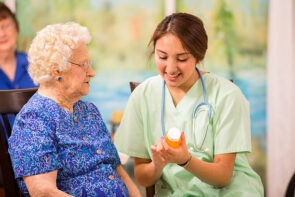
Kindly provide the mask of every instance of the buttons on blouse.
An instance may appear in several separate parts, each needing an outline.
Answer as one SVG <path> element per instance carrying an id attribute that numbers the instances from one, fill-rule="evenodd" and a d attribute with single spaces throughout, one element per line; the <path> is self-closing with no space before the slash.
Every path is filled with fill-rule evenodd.
<path id="1" fill-rule="evenodd" d="M 102 151 L 98 149 L 96 152 L 99 156 L 102 152 Z"/>
<path id="2" fill-rule="evenodd" d="M 87 141 L 89 140 L 85 137 L 81 138 L 84 140 L 82 141 Z"/>
<path id="3" fill-rule="evenodd" d="M 112 175 L 108 175 L 110 176 L 108 178 L 112 181 L 116 178 Z"/>
<path id="4" fill-rule="evenodd" d="M 74 116 L 74 122 L 78 122 L 78 120 L 77 116 Z"/>

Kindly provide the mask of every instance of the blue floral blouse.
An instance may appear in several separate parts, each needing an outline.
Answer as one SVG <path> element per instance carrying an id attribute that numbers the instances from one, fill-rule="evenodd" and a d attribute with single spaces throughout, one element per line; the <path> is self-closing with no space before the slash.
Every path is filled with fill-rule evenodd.
<path id="1" fill-rule="evenodd" d="M 11 136 L 9 139 L 9 150 L 15 174 L 15 178 L 19 178 L 19 184 L 22 192 L 28 195 L 27 189 L 21 177 L 40 174 L 58 170 L 57 181 L 57 188 L 74 196 L 128 196 L 128 191 L 126 186 L 119 177 L 115 170 L 121 163 L 118 154 L 107 129 L 98 110 L 94 104 L 83 101 L 79 101 L 74 104 L 74 112 L 73 114 L 60 108 L 56 102 L 48 98 L 42 96 L 36 93 L 22 109 L 16 118 Z"/>

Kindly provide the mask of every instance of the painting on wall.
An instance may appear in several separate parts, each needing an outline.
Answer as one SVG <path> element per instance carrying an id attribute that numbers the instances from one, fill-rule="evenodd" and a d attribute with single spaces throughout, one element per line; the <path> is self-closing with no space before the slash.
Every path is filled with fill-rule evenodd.
<path id="1" fill-rule="evenodd" d="M 93 66 L 96 72 L 96 76 L 91 82 L 91 88 L 90 93 L 85 99 L 92 101 L 98 106 L 106 122 L 110 123 L 113 111 L 123 111 L 130 93 L 129 86 L 129 80 L 138 81 L 142 81 L 149 76 L 155 75 L 155 69 L 152 62 L 147 58 L 152 50 L 147 46 L 151 35 L 157 24 L 164 16 L 164 1 L 107 0 L 102 1 L 88 0 L 83 1 L 77 0 L 65 0 L 61 1 L 55 0 L 49 1 L 27 0 L 16 0 L 17 15 L 20 23 L 20 34 L 18 42 L 18 48 L 26 52 L 36 32 L 49 24 L 58 23 L 62 23 L 70 21 L 75 21 L 88 28 L 92 36 L 92 40 L 88 47 Z"/>
<path id="2" fill-rule="evenodd" d="M 16 0 L 17 17 L 20 24 L 20 34 L 17 47 L 25 52 L 28 48 L 30 43 L 36 32 L 49 24 L 75 21 L 88 28 L 92 36 L 92 41 L 89 45 L 89 52 L 97 75 L 91 82 L 90 94 L 83 99 L 93 102 L 99 109 L 109 129 L 111 130 L 112 115 L 116 112 L 124 111 L 128 99 L 130 95 L 129 81 L 136 81 L 140 82 L 147 78 L 156 74 L 155 64 L 149 57 L 152 48 L 148 47 L 149 40 L 156 26 L 164 17 L 164 0 L 147 0 L 143 1 L 129 0 L 104 0 L 100 1 L 92 0 L 62 0 L 43 1 L 33 0 Z M 266 59 L 268 0 L 245 0 L 241 1 L 231 0 L 176 0 L 176 12 L 187 12 L 199 16 L 204 22 L 209 38 L 209 46 L 206 57 L 201 65 L 201 69 L 222 75 L 229 79 L 233 79 L 235 84 L 240 88 L 250 102 L 251 112 L 252 145 L 253 153 L 249 154 L 248 158 L 252 166 L 260 175 L 265 186 L 266 152 L 266 94 Z"/>
<path id="3" fill-rule="evenodd" d="M 209 45 L 206 58 L 203 64 L 203 69 L 223 75 L 229 79 L 233 79 L 235 84 L 240 88 L 250 103 L 251 119 L 252 145 L 252 153 L 248 155 L 249 162 L 256 172 L 260 175 L 265 187 L 266 171 L 266 72 L 267 36 L 268 0 L 248 0 L 244 1 L 228 0 L 176 0 L 176 7 L 178 12 L 186 12 L 194 14 L 200 17 L 203 21 L 209 37 Z"/>

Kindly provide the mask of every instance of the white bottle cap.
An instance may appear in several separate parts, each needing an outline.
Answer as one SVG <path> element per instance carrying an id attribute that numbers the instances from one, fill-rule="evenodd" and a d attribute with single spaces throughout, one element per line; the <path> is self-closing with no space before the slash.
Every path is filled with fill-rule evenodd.
<path id="1" fill-rule="evenodd" d="M 172 141 L 176 141 L 177 142 L 181 136 L 181 131 L 177 128 L 170 128 L 167 134 L 167 138 Z"/>

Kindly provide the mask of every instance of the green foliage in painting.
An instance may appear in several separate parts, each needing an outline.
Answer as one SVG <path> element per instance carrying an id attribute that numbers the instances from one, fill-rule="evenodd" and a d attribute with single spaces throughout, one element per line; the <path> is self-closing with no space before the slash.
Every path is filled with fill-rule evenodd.
<path id="1" fill-rule="evenodd" d="M 260 72 L 265 72 L 267 37 L 267 18 L 268 0 L 245 0 L 241 1 L 229 0 L 181 0 L 179 6 L 183 8 L 176 11 L 191 13 L 198 16 L 203 20 L 209 39 L 209 43 L 207 53 L 203 63 L 208 69 L 224 73 L 229 73 L 229 75 L 237 75 L 243 69 L 260 69 Z"/>
<path id="2" fill-rule="evenodd" d="M 16 0 L 17 17 L 20 23 L 20 34 L 18 42 L 18 49 L 26 52 L 35 33 L 47 25 L 55 23 L 63 23 L 69 21 L 75 21 L 88 28 L 93 38 L 89 46 L 89 51 L 94 64 L 95 68 L 99 70 L 122 70 L 126 69 L 137 70 L 155 70 L 153 58 L 149 61 L 148 57 L 152 49 L 147 47 L 150 38 L 156 26 L 164 17 L 164 0 L 140 1 L 140 2 L 124 0 L 117 1 L 111 0 L 103 0 L 99 1 L 93 0 L 52 0 L 48 1 L 32 0 Z M 242 68 L 250 68 L 265 67 L 267 20 L 267 4 L 265 0 L 258 1 L 254 0 L 237 1 L 231 0 L 176 0 L 176 12 L 188 12 L 199 16 L 203 21 L 209 37 L 209 47 L 203 64 L 211 70 L 217 70 L 235 75 Z"/>
<path id="3" fill-rule="evenodd" d="M 214 32 L 220 43 L 221 41 L 221 46 L 224 47 L 224 50 L 227 61 L 227 63 L 229 67 L 229 71 L 232 78 L 235 76 L 233 67 L 234 65 L 234 50 L 236 41 L 235 37 L 236 37 L 234 25 L 235 25 L 234 20 L 233 12 L 231 10 L 227 5 L 226 1 L 224 0 L 215 0 L 215 8 L 213 11 L 214 15 L 215 27 Z"/>
<path id="4" fill-rule="evenodd" d="M 96 70 L 122 70 L 126 69 L 139 70 L 154 70 L 154 62 L 147 59 L 151 50 L 147 46 L 151 35 L 157 24 L 164 16 L 164 1 L 147 1 L 135 3 L 130 3 L 126 0 L 117 1 L 111 0 L 96 1 L 92 0 L 52 0 L 48 1 L 30 0 L 16 0 L 18 17 L 24 31 L 20 32 L 18 49 L 19 48 L 26 52 L 30 43 L 36 32 L 43 28 L 48 24 L 63 23 L 70 21 L 78 22 L 82 25 L 87 27 L 92 37 L 92 41 L 89 46 L 89 52 Z"/>

